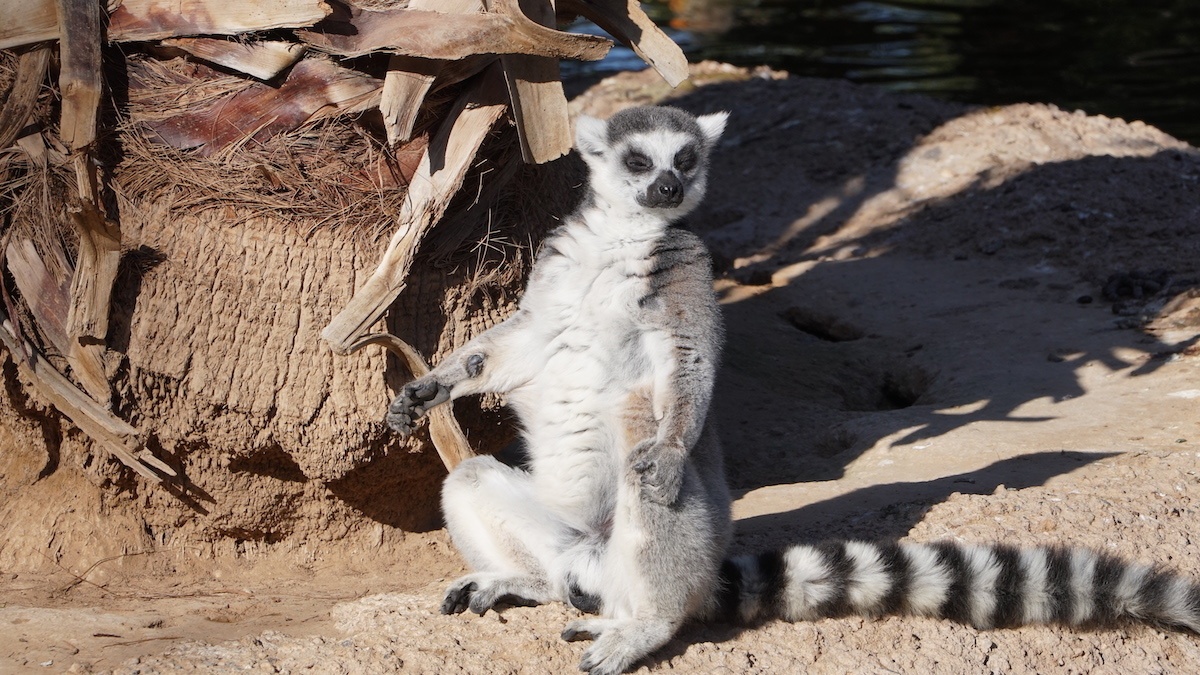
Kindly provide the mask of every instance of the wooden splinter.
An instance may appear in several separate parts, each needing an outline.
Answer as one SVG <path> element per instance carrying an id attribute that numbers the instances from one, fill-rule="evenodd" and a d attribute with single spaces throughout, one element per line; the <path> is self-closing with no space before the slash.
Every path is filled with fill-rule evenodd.
<path id="1" fill-rule="evenodd" d="M 561 80 L 558 59 L 526 54 L 506 54 L 501 57 L 511 99 L 513 116 L 517 126 L 523 159 L 526 163 L 537 164 L 548 162 L 569 153 L 573 143 L 569 119 L 568 105 Z M 553 0 L 522 0 L 519 8 L 532 20 L 544 26 L 555 26 L 555 13 Z"/>
<path id="2" fill-rule="evenodd" d="M 144 448 L 140 432 L 126 422 L 115 417 L 55 369 L 32 345 L 17 338 L 14 328 L 6 315 L 0 311 L 0 341 L 13 355 L 19 370 L 26 375 L 38 392 L 81 430 L 124 464 L 153 483 L 161 483 L 163 479 L 159 473 L 173 477 L 178 475 L 173 469 Z"/>
<path id="3" fill-rule="evenodd" d="M 41 48 L 24 52 L 19 56 L 16 75 L 7 97 L 0 108 L 0 149 L 6 149 L 13 145 L 24 128 L 29 124 L 36 105 L 37 98 L 47 71 L 50 58 L 50 49 Z"/>
<path id="4" fill-rule="evenodd" d="M 389 62 L 380 104 L 389 144 L 393 146 L 410 140 L 415 121 L 428 92 L 448 62 L 411 56 L 391 55 Z M 472 14 L 484 11 L 483 0 L 410 0 L 408 10 L 433 10 L 448 14 Z"/>
<path id="5" fill-rule="evenodd" d="M 307 48 L 303 45 L 285 41 L 264 40 L 255 42 L 246 42 L 209 38 L 176 38 L 163 40 L 162 45 L 183 50 L 197 58 L 247 74 L 264 81 L 273 79 L 283 71 L 296 63 L 304 54 Z"/>
<path id="6" fill-rule="evenodd" d="M 593 61 L 604 58 L 613 43 L 604 37 L 562 32 L 537 23 L 521 12 L 517 0 L 490 0 L 489 11 L 456 15 L 453 21 L 448 21 L 444 12 L 424 9 L 398 8 L 383 10 L 352 8 L 346 21 L 350 29 L 340 33 L 303 30 L 296 32 L 301 40 L 318 49 L 344 57 L 356 57 L 378 52 L 434 59 L 455 60 L 478 54 L 533 54 L 550 57 Z"/>
<path id="7" fill-rule="evenodd" d="M 560 9 L 582 15 L 631 48 L 641 58 L 650 65 L 673 87 L 677 86 L 689 76 L 687 59 L 679 46 L 657 26 L 641 8 L 639 0 L 559 0 Z"/>
<path id="8" fill-rule="evenodd" d="M 503 76 L 496 65 L 478 75 L 477 83 L 462 95 L 440 130 L 431 140 L 411 181 L 398 217 L 399 224 L 376 269 L 343 310 L 334 317 L 320 334 L 337 354 L 347 354 L 351 345 L 379 320 L 404 287 L 415 253 L 428 230 L 440 219 L 451 199 L 461 185 L 469 165 L 492 126 L 507 108 Z"/>
<path id="9" fill-rule="evenodd" d="M 104 345 L 107 334 L 110 299 L 119 264 L 121 234 L 116 222 L 106 219 L 98 206 L 96 170 L 90 159 L 90 148 L 96 138 L 97 116 L 102 89 L 101 56 L 102 26 L 100 4 L 89 0 L 57 0 L 61 59 L 59 81 L 62 98 L 60 136 L 73 155 L 79 201 L 68 209 L 80 240 L 78 257 L 73 278 L 67 328 L 71 348 L 66 355 L 76 379 L 90 395 L 104 407 L 109 406 L 111 394 L 103 363 Z"/>

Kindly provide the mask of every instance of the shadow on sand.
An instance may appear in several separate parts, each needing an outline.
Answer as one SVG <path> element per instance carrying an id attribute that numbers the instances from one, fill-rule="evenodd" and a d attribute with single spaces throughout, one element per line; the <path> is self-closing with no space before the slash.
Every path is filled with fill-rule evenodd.
<path id="1" fill-rule="evenodd" d="M 1116 137 L 1109 143 L 1134 157 L 1086 156 L 1044 164 L 1008 158 L 950 195 L 921 200 L 913 196 L 880 227 L 863 227 L 861 213 L 903 193 L 901 175 L 917 160 L 954 166 L 955 159 L 923 143 L 957 118 L 979 113 L 961 106 L 834 82 L 797 79 L 716 84 L 670 102 L 698 114 L 732 107 L 726 143 L 714 158 L 709 201 L 688 225 L 708 239 L 727 278 L 763 289 L 726 298 L 728 344 L 716 404 L 734 490 L 840 478 L 849 464 L 875 444 L 913 445 L 983 421 L 1045 422 L 1049 417 L 1023 415 L 1020 408 L 1041 398 L 1061 403 L 1085 395 L 1078 369 L 1096 362 L 1125 378 L 1153 373 L 1189 343 L 1164 341 L 1141 326 L 1164 301 L 1200 285 L 1195 253 L 1200 226 L 1178 214 L 1200 212 L 1200 195 L 1188 181 L 1200 175 L 1200 157 L 1190 149 L 1161 149 L 1138 137 Z M 1081 466 L 1084 456 L 1051 452 L 1001 461 L 977 472 L 923 484 L 889 484 L 847 497 L 845 503 L 925 501 L 957 491 L 990 490 L 1000 483 L 1029 486 Z M 1101 286 L 1115 273 L 1158 268 L 1169 272 L 1163 288 L 1145 290 L 1123 325 L 1109 308 L 1128 299 L 1102 297 Z M 825 503 L 796 512 L 742 522 L 743 531 L 804 522 L 843 506 Z M 900 524 L 881 535 L 903 535 L 908 529 Z M 1151 355 L 1148 360 L 1131 360 L 1129 354 Z"/>

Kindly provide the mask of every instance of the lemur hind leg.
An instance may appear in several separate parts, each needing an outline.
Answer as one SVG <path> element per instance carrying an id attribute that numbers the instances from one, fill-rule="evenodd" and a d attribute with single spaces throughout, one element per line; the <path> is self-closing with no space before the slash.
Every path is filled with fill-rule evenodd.
<path id="1" fill-rule="evenodd" d="M 579 669 L 593 675 L 613 675 L 623 672 L 635 663 L 668 642 L 678 628 L 678 623 L 664 619 L 582 619 L 570 623 L 561 635 L 566 641 L 592 640 L 593 644 L 586 650 L 579 665 Z"/>
<path id="2" fill-rule="evenodd" d="M 728 538 L 728 501 L 722 485 L 714 491 L 713 481 L 691 462 L 684 462 L 679 497 L 670 504 L 660 503 L 643 482 L 643 478 L 636 466 L 626 466 L 617 499 L 612 534 L 606 550 L 604 596 L 605 618 L 571 622 L 561 636 L 567 640 L 593 639 L 580 664 L 580 669 L 598 675 L 622 672 L 665 645 L 688 618 L 702 615 L 717 593 L 716 581 Z M 711 452 L 720 451 L 713 438 L 707 435 L 697 445 L 695 458 L 706 460 Z"/>
<path id="3" fill-rule="evenodd" d="M 448 529 L 455 545 L 475 572 L 456 581 L 446 591 L 441 609 L 443 613 L 458 613 L 468 609 L 480 614 L 500 602 L 508 604 L 538 604 L 559 600 L 587 608 L 589 596 L 579 591 L 565 574 L 564 559 L 578 559 L 579 538 L 577 533 L 538 500 L 529 473 L 505 465 L 490 456 L 481 456 L 463 462 L 447 478 L 443 487 L 442 504 Z"/>

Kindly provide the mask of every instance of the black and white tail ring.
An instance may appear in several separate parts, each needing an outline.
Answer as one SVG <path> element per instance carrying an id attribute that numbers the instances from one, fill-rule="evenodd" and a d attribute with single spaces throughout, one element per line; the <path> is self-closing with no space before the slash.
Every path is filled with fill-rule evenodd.
<path id="1" fill-rule="evenodd" d="M 845 541 L 812 546 L 802 545 L 761 554 L 728 559 L 721 568 L 721 618 L 741 623 L 755 623 L 771 619 L 796 621 L 839 616 L 904 614 L 948 619 L 981 628 L 1000 628 L 1031 624 L 1055 623 L 1077 627 L 1102 627 L 1132 620 L 1200 632 L 1200 585 L 1150 565 L 1130 563 L 1083 548 L 1040 547 L 1020 549 L 1005 545 L 982 546 L 943 542 L 930 544 Z"/>

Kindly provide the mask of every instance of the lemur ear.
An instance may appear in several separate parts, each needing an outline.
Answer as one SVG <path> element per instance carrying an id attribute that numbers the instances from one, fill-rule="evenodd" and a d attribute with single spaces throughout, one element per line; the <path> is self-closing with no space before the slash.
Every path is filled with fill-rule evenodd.
<path id="1" fill-rule="evenodd" d="M 607 145 L 607 122 L 596 118 L 582 115 L 575 119 L 576 133 L 576 147 L 583 156 L 602 155 Z"/>
<path id="2" fill-rule="evenodd" d="M 729 113 L 725 111 L 709 114 L 698 117 L 697 121 L 707 141 L 710 146 L 715 144 L 722 134 L 725 128 Z"/>

